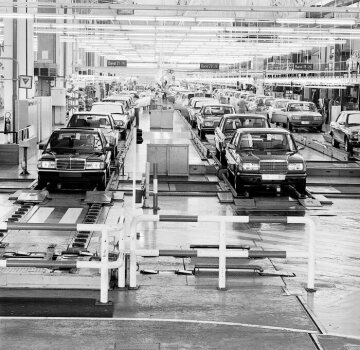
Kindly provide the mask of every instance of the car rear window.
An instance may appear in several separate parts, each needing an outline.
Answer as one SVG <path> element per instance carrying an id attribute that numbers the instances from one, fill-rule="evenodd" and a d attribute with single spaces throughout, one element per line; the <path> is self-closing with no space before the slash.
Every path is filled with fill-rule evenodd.
<path id="1" fill-rule="evenodd" d="M 266 151 L 277 150 L 290 151 L 294 150 L 294 146 L 291 140 L 287 134 L 263 133 L 246 133 L 242 134 L 238 144 L 238 150 L 247 150 L 249 149 L 257 151 Z"/>
<path id="2" fill-rule="evenodd" d="M 259 128 L 268 127 L 268 125 L 265 119 L 261 118 L 240 118 L 236 119 L 231 119 L 226 121 L 225 127 L 225 131 L 235 130 L 239 128 Z"/>
<path id="3" fill-rule="evenodd" d="M 360 125 L 360 113 L 353 113 L 348 115 L 348 124 L 349 126 Z"/>
<path id="4" fill-rule="evenodd" d="M 109 119 L 108 116 L 104 115 L 73 115 L 69 122 L 68 127 L 81 127 L 102 128 L 111 128 L 111 124 Z"/>

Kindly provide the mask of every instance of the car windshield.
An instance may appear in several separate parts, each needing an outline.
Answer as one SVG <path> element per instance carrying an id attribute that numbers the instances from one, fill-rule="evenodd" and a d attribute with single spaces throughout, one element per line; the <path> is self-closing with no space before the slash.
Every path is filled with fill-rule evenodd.
<path id="1" fill-rule="evenodd" d="M 194 104 L 194 108 L 199 109 L 204 105 L 208 104 L 210 101 L 210 103 L 213 101 L 205 100 L 199 100 L 201 101 L 196 101 Z"/>
<path id="2" fill-rule="evenodd" d="M 105 103 L 101 104 L 94 104 L 91 109 L 92 112 L 103 113 L 124 113 L 123 107 L 124 106 L 119 103 L 115 105 L 108 103 Z"/>
<path id="3" fill-rule="evenodd" d="M 210 106 L 204 108 L 204 115 L 217 115 L 230 114 L 234 113 L 234 111 L 233 107 L 227 106 Z"/>
<path id="4" fill-rule="evenodd" d="M 275 106 L 277 107 L 275 108 L 284 108 L 286 105 L 287 101 L 277 101 Z"/>
<path id="5" fill-rule="evenodd" d="M 97 133 L 75 132 L 66 132 L 62 133 L 56 132 L 51 135 L 45 151 L 59 153 L 84 153 L 103 152 L 103 146 L 100 138 Z"/>
<path id="6" fill-rule="evenodd" d="M 268 106 L 272 106 L 274 101 L 274 99 L 266 99 L 265 101 L 265 105 Z"/>
<path id="7" fill-rule="evenodd" d="M 360 113 L 353 113 L 348 115 L 348 126 L 353 126 L 360 125 Z"/>
<path id="8" fill-rule="evenodd" d="M 245 133 L 247 134 L 242 134 L 238 144 L 238 151 L 247 151 L 249 150 L 262 152 L 275 151 L 288 152 L 296 150 L 296 147 L 288 134 L 274 133 Z"/>
<path id="9" fill-rule="evenodd" d="M 100 128 L 111 129 L 111 125 L 109 117 L 106 115 L 91 115 L 84 114 L 80 115 L 73 115 L 70 120 L 68 126 L 69 127 L 83 127 Z"/>
<path id="10" fill-rule="evenodd" d="M 316 108 L 315 104 L 311 103 L 292 103 L 288 105 L 288 111 L 307 111 L 316 112 Z"/>
<path id="11" fill-rule="evenodd" d="M 264 118 L 243 118 L 239 117 L 239 118 L 227 120 L 225 126 L 225 131 L 234 131 L 239 128 L 260 128 L 267 127 L 267 124 Z"/>

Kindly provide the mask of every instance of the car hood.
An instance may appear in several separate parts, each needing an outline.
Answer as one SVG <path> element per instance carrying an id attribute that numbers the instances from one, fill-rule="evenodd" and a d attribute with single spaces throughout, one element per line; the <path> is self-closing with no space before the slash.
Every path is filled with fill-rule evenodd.
<path id="1" fill-rule="evenodd" d="M 304 162 L 303 157 L 299 154 L 292 154 L 290 153 L 286 154 L 286 152 L 282 151 L 272 152 L 272 155 L 268 154 L 269 152 L 264 153 L 266 152 L 258 151 L 253 152 L 251 151 L 240 151 L 239 153 L 243 161 L 257 162 L 260 161 L 277 161 L 298 162 Z"/>
<path id="2" fill-rule="evenodd" d="M 289 111 L 288 113 L 293 116 L 315 116 L 313 117 L 317 116 L 321 116 L 319 117 L 323 116 L 321 114 L 317 112 L 305 111 Z"/>
<path id="3" fill-rule="evenodd" d="M 104 159 L 105 155 L 102 153 L 81 153 L 61 154 L 54 153 L 53 155 L 49 154 L 45 154 L 39 159 L 42 160 L 46 160 L 53 161 L 57 159 L 60 160 L 75 159 L 79 159 L 89 161 L 100 161 Z"/>
<path id="4" fill-rule="evenodd" d="M 355 125 L 353 126 L 348 126 L 347 128 L 353 132 L 359 132 L 360 130 L 360 125 Z"/>

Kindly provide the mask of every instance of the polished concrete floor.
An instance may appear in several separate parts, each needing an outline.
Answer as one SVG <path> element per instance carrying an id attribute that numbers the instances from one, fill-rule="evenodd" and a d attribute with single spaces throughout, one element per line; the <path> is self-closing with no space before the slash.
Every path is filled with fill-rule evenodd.
<path id="1" fill-rule="evenodd" d="M 307 281 L 307 258 L 246 260 L 241 263 L 260 266 L 271 275 L 264 276 L 248 271 L 228 271 L 227 276 L 227 291 L 219 291 L 217 271 L 201 270 L 194 275 L 176 275 L 175 271 L 185 269 L 191 271 L 197 262 L 192 258 L 139 258 L 137 280 L 139 289 L 122 291 L 114 289 L 109 294 L 114 306 L 114 317 L 110 319 L 78 319 L 1 317 L 0 322 L 0 349 L 58 349 L 295 349 L 355 349 L 360 347 L 360 281 L 359 258 L 360 243 L 359 234 L 359 199 L 335 198 L 333 204 L 307 210 L 306 214 L 316 221 L 316 250 L 315 293 L 307 293 L 305 289 Z M 137 249 L 189 249 L 191 244 L 218 244 L 219 227 L 212 223 L 147 222 L 138 226 Z M 230 224 L 226 225 L 227 244 L 248 244 L 251 248 L 304 253 L 307 249 L 307 236 L 303 225 L 267 224 Z M 216 193 L 212 196 L 175 196 L 163 194 L 159 197 L 159 214 L 206 215 L 233 215 L 234 204 L 220 204 Z M 174 114 L 174 130 L 150 130 L 148 113 L 142 113 L 139 126 L 144 130 L 144 144 L 136 146 L 136 177 L 140 178 L 144 170 L 147 143 L 166 138 L 174 142 L 182 142 L 190 145 L 189 164 L 202 163 L 191 143 L 186 124 L 179 115 Z M 18 231 L 5 236 L 2 240 L 10 244 L 14 250 L 44 249 L 49 241 L 58 243 L 60 248 L 69 241 L 69 237 L 56 232 L 25 234 Z M 85 290 L 1 288 L 0 297 L 15 296 L 59 297 L 68 298 L 99 298 L 99 290 Z M 125 195 L 123 202 L 115 202 L 107 210 L 103 221 L 113 224 L 121 214 L 128 218 L 134 211 L 131 195 Z M 81 208 L 81 194 L 57 193 L 47 207 L 61 207 L 64 214 L 69 207 Z M 4 219 L 13 206 L 6 193 L 0 195 L 1 214 Z M 62 217 L 61 210 L 57 209 L 41 220 L 60 221 Z M 132 177 L 134 158 L 127 156 L 124 170 Z M 18 177 L 18 167 L 2 171 L 2 177 Z M 31 159 L 29 165 L 31 176 L 36 178 L 36 159 Z M 309 150 L 305 150 L 311 159 L 320 160 L 325 158 Z M 142 275 L 139 270 L 158 270 L 156 275 Z M 152 214 L 152 209 L 144 209 L 138 204 L 135 211 Z M 296 274 L 294 277 L 282 277 L 270 274 Z M 100 243 L 95 239 L 90 249 L 97 249 Z M 20 278 L 13 283 L 21 286 Z M 129 155 L 134 150 L 132 144 Z"/>

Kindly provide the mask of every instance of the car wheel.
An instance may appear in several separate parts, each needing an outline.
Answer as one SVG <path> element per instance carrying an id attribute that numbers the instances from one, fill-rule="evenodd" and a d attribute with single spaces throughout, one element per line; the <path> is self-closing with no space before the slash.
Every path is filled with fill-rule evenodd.
<path id="1" fill-rule="evenodd" d="M 106 189 L 107 181 L 107 176 L 108 175 L 104 174 L 101 179 L 99 183 L 98 184 L 98 190 L 100 191 L 104 191 Z"/>
<path id="2" fill-rule="evenodd" d="M 339 148 L 339 144 L 337 140 L 335 138 L 333 134 L 331 135 L 332 137 L 332 146 L 335 148 Z"/>
<path id="3" fill-rule="evenodd" d="M 40 189 L 42 189 L 46 187 L 48 182 L 46 179 L 39 177 L 38 178 L 38 186 L 36 186 Z"/>
<path id="4" fill-rule="evenodd" d="M 238 196 L 241 195 L 243 195 L 245 191 L 244 185 L 243 185 L 239 176 L 235 175 L 235 179 L 234 184 L 235 189 Z"/>
<path id="5" fill-rule="evenodd" d="M 121 139 L 126 140 L 127 133 L 125 128 L 121 133 Z"/>
<path id="6" fill-rule="evenodd" d="M 293 130 L 293 128 L 289 120 L 288 119 L 286 127 L 291 133 Z"/>
<path id="7" fill-rule="evenodd" d="M 322 130 L 322 125 L 321 125 L 316 128 L 318 132 L 320 132 L 321 134 Z"/>
<path id="8" fill-rule="evenodd" d="M 298 183 L 294 186 L 298 193 L 299 192 L 301 194 L 305 194 L 306 192 L 306 179 L 302 180 L 300 180 L 302 181 Z"/>
<path id="9" fill-rule="evenodd" d="M 222 166 L 225 167 L 227 166 L 227 162 L 225 152 L 223 151 L 221 152 L 220 153 L 220 157 L 219 159 Z"/>
<path id="10" fill-rule="evenodd" d="M 220 152 L 216 147 L 216 151 L 215 154 L 216 158 L 220 161 Z"/>
<path id="11" fill-rule="evenodd" d="M 199 135 L 202 141 L 203 140 L 205 139 L 205 132 L 201 130 L 199 131 Z"/>
<path id="12" fill-rule="evenodd" d="M 352 151 L 352 147 L 348 139 L 349 138 L 345 138 L 345 145 L 344 143 L 345 150 L 346 152 L 350 152 Z"/>

